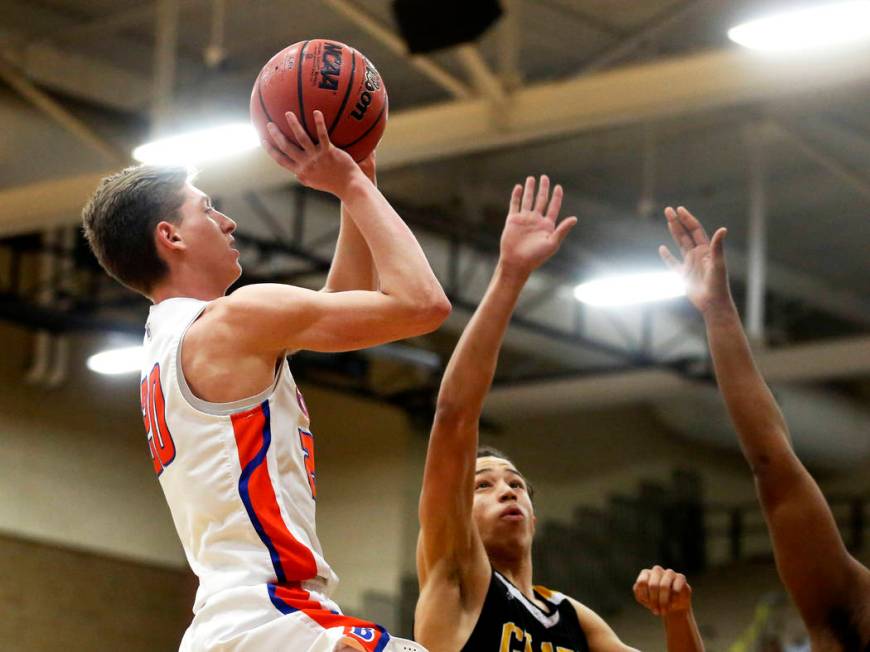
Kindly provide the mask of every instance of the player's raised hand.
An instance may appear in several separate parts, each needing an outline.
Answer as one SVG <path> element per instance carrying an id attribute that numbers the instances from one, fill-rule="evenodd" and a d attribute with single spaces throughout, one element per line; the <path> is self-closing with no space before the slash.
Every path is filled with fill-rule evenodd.
<path id="1" fill-rule="evenodd" d="M 564 192 L 560 185 L 556 185 L 550 197 L 550 179 L 545 175 L 541 175 L 536 194 L 534 177 L 527 177 L 524 187 L 518 184 L 514 187 L 511 197 L 509 211 L 501 238 L 500 253 L 500 263 L 510 269 L 530 273 L 553 255 L 559 248 L 564 239 L 577 222 L 577 218 L 572 216 L 558 222 Z"/>
<path id="2" fill-rule="evenodd" d="M 663 245 L 659 247 L 659 254 L 668 267 L 682 275 L 687 285 L 687 296 L 696 308 L 703 313 L 713 306 L 731 301 L 727 270 L 723 246 L 727 231 L 724 227 L 717 229 L 711 241 L 700 222 L 685 207 L 680 207 L 675 210 L 669 207 L 664 210 L 669 230 L 682 255 L 682 263 Z"/>
<path id="3" fill-rule="evenodd" d="M 645 569 L 641 571 L 633 587 L 636 601 L 656 615 L 665 616 L 688 611 L 691 607 L 692 590 L 683 574 L 657 565 L 650 569 Z"/>
<path id="4" fill-rule="evenodd" d="M 267 128 L 274 144 L 263 142 L 267 152 L 278 164 L 294 173 L 303 185 L 340 196 L 351 178 L 360 169 L 349 154 L 333 145 L 330 140 L 323 115 L 320 111 L 314 111 L 314 120 L 318 142 L 313 142 L 292 111 L 285 114 L 287 124 L 296 142 L 291 142 L 274 123 L 268 123 Z"/>

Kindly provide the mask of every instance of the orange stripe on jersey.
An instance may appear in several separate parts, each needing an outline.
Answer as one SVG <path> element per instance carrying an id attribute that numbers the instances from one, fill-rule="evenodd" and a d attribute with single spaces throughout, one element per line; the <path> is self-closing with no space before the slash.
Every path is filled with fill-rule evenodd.
<path id="1" fill-rule="evenodd" d="M 242 472 L 239 483 L 239 493 L 254 527 L 269 552 L 278 583 L 298 582 L 314 578 L 317 574 L 317 567 L 312 551 L 292 535 L 282 518 L 267 464 L 267 455 L 271 442 L 270 410 L 268 400 L 247 411 L 235 414 L 231 418 Z"/>
<path id="2" fill-rule="evenodd" d="M 311 600 L 308 592 L 297 586 L 279 586 L 269 584 L 268 589 L 270 597 L 274 605 L 283 613 L 287 614 L 301 611 L 325 629 L 340 627 L 344 630 L 344 636 L 360 645 L 368 652 L 382 652 L 391 638 L 385 628 L 374 623 L 326 610 L 317 602 Z"/>

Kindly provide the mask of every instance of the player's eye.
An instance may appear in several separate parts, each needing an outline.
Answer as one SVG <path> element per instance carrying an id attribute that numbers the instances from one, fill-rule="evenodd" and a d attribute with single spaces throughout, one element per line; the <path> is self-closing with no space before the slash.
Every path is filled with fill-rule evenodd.
<path id="1" fill-rule="evenodd" d="M 487 481 L 480 481 L 476 483 L 475 488 L 476 489 L 486 488 L 492 485 L 491 484 L 491 483 Z"/>
<path id="2" fill-rule="evenodd" d="M 519 481 L 513 481 L 510 485 L 512 488 L 525 489 L 525 487 L 523 483 Z"/>

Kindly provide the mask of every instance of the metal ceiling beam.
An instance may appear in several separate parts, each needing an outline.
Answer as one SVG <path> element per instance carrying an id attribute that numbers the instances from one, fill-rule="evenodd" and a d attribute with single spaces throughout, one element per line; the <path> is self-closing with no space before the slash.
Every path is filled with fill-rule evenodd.
<path id="1" fill-rule="evenodd" d="M 55 32 L 35 40 L 39 43 L 51 42 L 66 43 L 81 42 L 96 38 L 104 39 L 113 34 L 125 29 L 135 27 L 154 19 L 157 2 L 148 2 L 126 9 L 117 11 Z M 207 0 L 178 0 L 179 11 L 198 5 L 204 4 Z"/>
<path id="2" fill-rule="evenodd" d="M 870 48 L 818 58 L 761 60 L 750 53 L 738 50 L 714 51 L 638 65 L 562 81 L 533 85 L 516 91 L 504 105 L 502 126 L 493 123 L 490 101 L 483 98 L 449 102 L 393 114 L 379 150 L 379 168 L 383 170 L 416 163 L 538 141 L 586 131 L 766 101 L 781 97 L 793 97 L 870 80 Z M 31 231 L 48 222 L 77 220 L 80 208 L 102 175 L 102 171 L 85 182 L 81 177 L 0 190 L 0 234 Z M 289 184 L 290 176 L 258 149 L 204 170 L 199 180 L 207 191 L 225 195 Z"/>
<path id="3" fill-rule="evenodd" d="M 522 35 L 521 30 L 521 14 L 523 8 L 520 0 L 503 0 L 503 16 L 498 27 L 498 74 L 503 88 L 510 92 L 522 85 L 523 81 L 523 73 L 520 63 L 520 52 Z"/>
<path id="4" fill-rule="evenodd" d="M 397 55 L 407 59 L 408 63 L 417 69 L 447 91 L 454 97 L 462 99 L 471 97 L 475 94 L 468 86 L 430 58 L 424 55 L 414 55 L 410 54 L 404 41 L 389 28 L 373 17 L 347 0 L 324 0 L 326 4 L 371 35 Z"/>
<path id="5" fill-rule="evenodd" d="M 459 60 L 465 68 L 479 94 L 499 104 L 505 101 L 506 94 L 500 80 L 490 68 L 475 44 L 465 44 L 456 47 L 456 54 Z"/>
<path id="6" fill-rule="evenodd" d="M 0 78 L 13 88 L 30 103 L 53 120 L 85 145 L 101 154 L 107 159 L 107 163 L 118 165 L 123 164 L 127 159 L 125 154 L 90 128 L 89 126 L 72 114 L 58 102 L 35 86 L 0 54 Z"/>
<path id="7" fill-rule="evenodd" d="M 15 65 L 29 81 L 50 89 L 113 108 L 129 112 L 138 111 L 147 105 L 150 94 L 150 85 L 148 79 L 106 62 L 59 49 L 55 46 L 44 44 L 35 44 L 22 49 L 5 49 L 3 54 L 9 62 Z"/>
<path id="8" fill-rule="evenodd" d="M 825 169 L 835 177 L 847 185 L 866 199 L 870 200 L 870 177 L 855 171 L 835 157 L 827 153 L 814 144 L 795 129 L 779 121 L 770 121 L 769 128 L 782 137 L 799 150 L 811 160 Z"/>
<path id="9" fill-rule="evenodd" d="M 618 41 L 582 65 L 579 72 L 586 74 L 604 69 L 617 62 L 646 44 L 662 36 L 668 31 L 690 16 L 720 0 L 686 0 L 675 7 L 671 7 L 656 15 L 635 32 Z"/>
<path id="10" fill-rule="evenodd" d="M 533 413 L 543 414 L 561 410 L 579 410 L 642 402 L 679 395 L 696 382 L 672 371 L 660 369 L 642 369 L 622 373 L 558 379 L 496 386 L 492 389 L 485 404 L 485 413 L 489 418 L 506 419 L 520 416 L 529 417 Z M 772 350 L 761 350 L 756 355 L 759 367 L 769 383 L 792 382 L 821 382 L 859 377 L 870 373 L 870 337 L 864 336 L 837 340 L 798 345 Z"/>

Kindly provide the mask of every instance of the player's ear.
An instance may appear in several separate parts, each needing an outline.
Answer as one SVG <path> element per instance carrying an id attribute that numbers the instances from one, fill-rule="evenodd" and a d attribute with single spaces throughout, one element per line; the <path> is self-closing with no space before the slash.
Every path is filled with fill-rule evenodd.
<path id="1" fill-rule="evenodd" d="M 155 228 L 155 241 L 158 251 L 162 251 L 166 252 L 182 250 L 186 248 L 186 244 L 183 239 L 177 224 L 167 221 L 160 221 Z"/>

